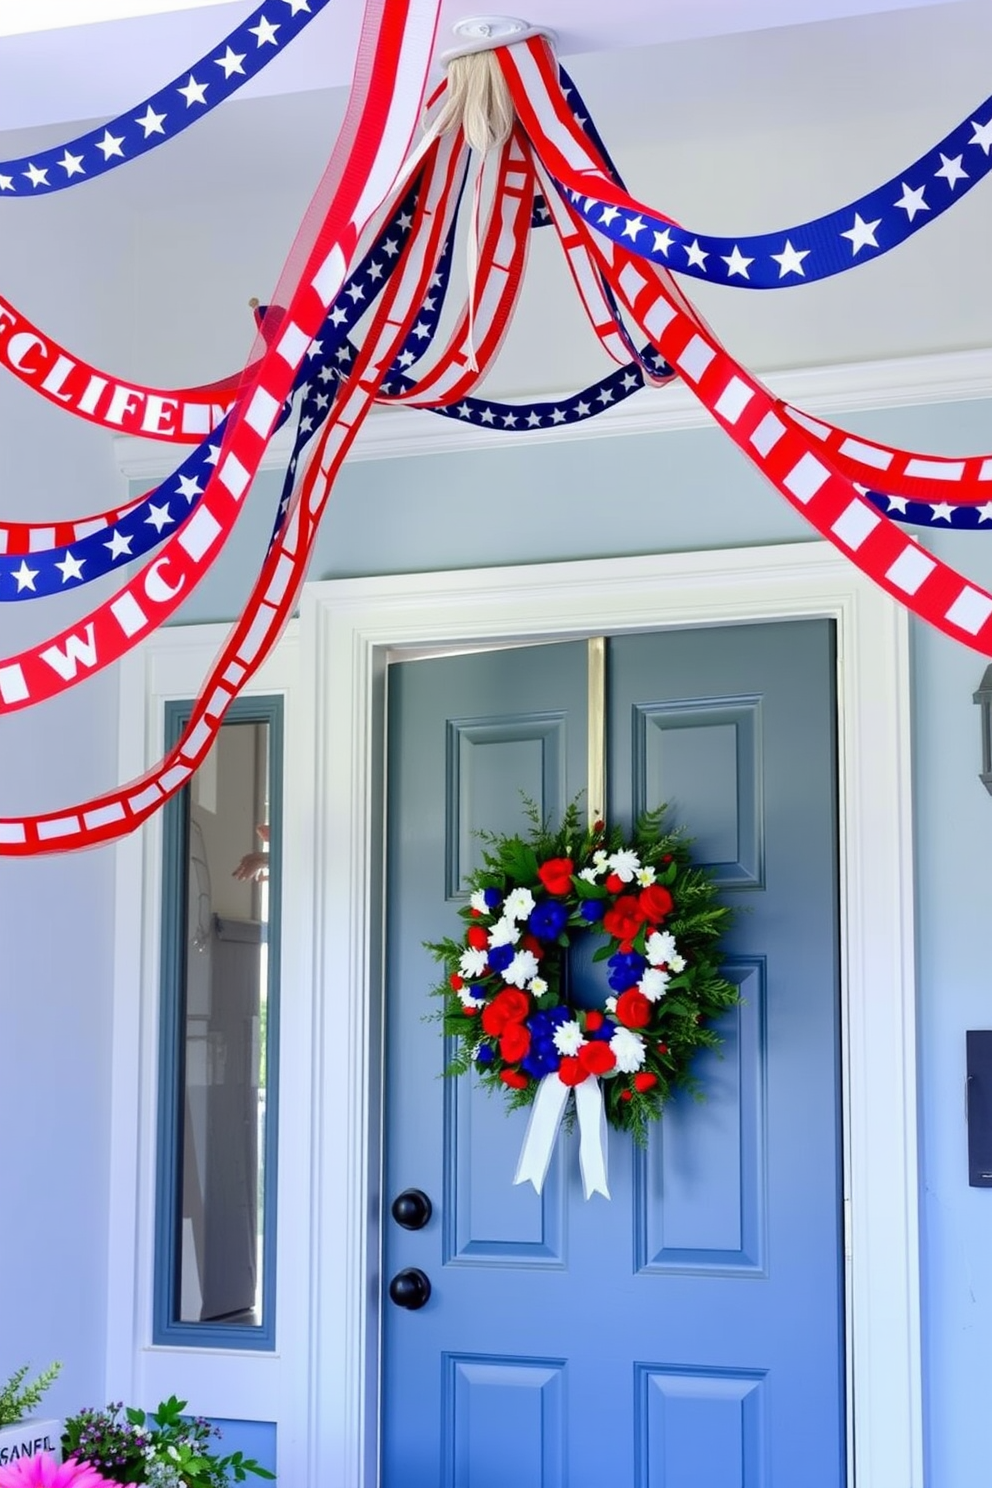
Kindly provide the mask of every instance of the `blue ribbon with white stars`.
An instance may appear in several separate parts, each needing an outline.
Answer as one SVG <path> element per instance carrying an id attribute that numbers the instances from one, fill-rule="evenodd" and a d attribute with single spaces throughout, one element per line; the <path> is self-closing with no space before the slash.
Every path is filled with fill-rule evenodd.
<path id="1" fill-rule="evenodd" d="M 0 198 L 41 195 L 80 184 L 151 151 L 201 119 L 264 69 L 325 7 L 331 0 L 267 0 L 214 48 L 159 91 L 105 125 L 55 147 L 22 158 L 0 162 Z"/>
<path id="2" fill-rule="evenodd" d="M 864 490 L 864 495 L 878 510 L 899 523 L 940 529 L 992 531 L 992 500 L 982 503 L 971 503 L 948 501 L 927 503 L 870 490 Z"/>
<path id="3" fill-rule="evenodd" d="M 176 470 L 113 525 L 102 527 L 68 546 L 15 555 L 0 555 L 0 603 L 38 598 L 91 582 L 147 554 L 168 535 L 167 530 L 185 519 L 198 501 L 220 454 L 226 419 L 190 453 Z M 337 368 L 350 362 L 353 351 L 346 337 L 380 291 L 410 232 L 419 181 L 418 177 L 332 307 L 320 336 L 313 342 L 297 376 L 296 387 L 303 390 L 297 434 L 287 478 L 289 491 L 300 451 L 325 420 L 337 388 Z M 288 402 L 280 414 L 277 427 L 283 424 L 291 411 Z M 280 503 L 277 532 L 288 502 Z M 440 317 L 441 305 L 426 314 Z"/>
<path id="4" fill-rule="evenodd" d="M 92 532 L 68 546 L 12 556 L 0 555 L 0 602 L 34 599 L 75 588 L 99 578 L 111 570 L 122 567 L 156 547 L 169 533 L 165 530 L 184 520 L 202 493 L 220 451 L 226 419 L 183 461 L 182 465 L 144 499 L 113 524 Z"/>
<path id="5" fill-rule="evenodd" d="M 527 432 L 583 422 L 621 403 L 646 385 L 644 373 L 636 362 L 632 362 L 574 394 L 558 400 L 511 404 L 490 399 L 466 397 L 456 403 L 430 407 L 424 410 L 450 419 L 504 432 Z M 650 345 L 639 354 L 649 367 L 654 378 L 666 377 L 672 371 Z M 411 390 L 415 385 L 413 379 L 403 379 L 403 391 Z M 383 385 L 383 393 L 387 393 L 396 386 L 394 378 Z"/>
<path id="6" fill-rule="evenodd" d="M 831 277 L 887 253 L 943 214 L 992 170 L 992 101 L 990 97 L 931 150 L 883 185 L 842 209 L 786 230 L 745 237 L 716 237 L 676 226 L 636 203 L 633 212 L 559 185 L 559 190 L 599 233 L 640 256 L 682 274 L 744 289 L 780 289 Z"/>

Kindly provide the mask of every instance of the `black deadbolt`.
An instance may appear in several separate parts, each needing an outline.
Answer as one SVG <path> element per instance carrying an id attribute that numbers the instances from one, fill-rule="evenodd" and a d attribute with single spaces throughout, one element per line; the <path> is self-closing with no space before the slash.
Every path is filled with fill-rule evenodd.
<path id="1" fill-rule="evenodd" d="M 389 1294 L 392 1301 L 397 1305 L 409 1310 L 416 1310 L 424 1306 L 431 1294 L 431 1284 L 427 1275 L 418 1268 L 408 1268 L 397 1273 L 389 1284 Z"/>
<path id="2" fill-rule="evenodd" d="M 394 1219 L 403 1228 L 409 1230 L 418 1230 L 426 1226 L 432 1216 L 432 1205 L 428 1196 L 420 1189 L 410 1188 L 399 1194 L 393 1202 L 391 1211 Z"/>

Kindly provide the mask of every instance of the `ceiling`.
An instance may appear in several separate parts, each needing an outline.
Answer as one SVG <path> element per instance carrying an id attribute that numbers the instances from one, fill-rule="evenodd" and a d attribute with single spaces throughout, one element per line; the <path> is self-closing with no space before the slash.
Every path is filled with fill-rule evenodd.
<path id="1" fill-rule="evenodd" d="M 562 54 L 633 194 L 701 232 L 742 233 L 773 231 L 832 210 L 880 184 L 928 149 L 991 92 L 992 0 L 572 0 L 537 0 L 520 18 L 556 28 Z M 361 0 L 333 0 L 302 36 L 236 99 L 135 165 L 92 181 L 86 189 L 10 205 L 10 229 L 0 239 L 0 286 L 43 325 L 60 325 L 61 242 L 79 244 L 66 296 L 96 296 L 79 345 L 94 360 L 142 381 L 170 385 L 219 377 L 246 356 L 247 300 L 270 291 L 338 129 L 360 21 Z M 850 273 L 778 294 L 745 294 L 693 280 L 687 286 L 694 301 L 741 360 L 756 371 L 885 361 L 992 347 L 992 298 L 987 289 L 987 245 L 992 235 L 992 181 L 899 249 Z M 78 126 L 114 116 L 180 73 L 257 7 L 249 0 L 230 0 L 192 10 L 0 38 L 0 160 L 72 137 Z M 581 314 L 552 233 L 535 233 L 520 308 L 486 388 L 492 396 L 554 395 L 602 374 L 603 353 Z M 452 23 L 476 12 L 458 0 L 444 0 L 438 51 L 448 46 Z M 284 9 L 287 0 L 266 0 L 266 11 Z"/>
<path id="2" fill-rule="evenodd" d="M 52 27 L 58 14 L 72 14 L 72 5 L 53 6 L 52 0 L 0 0 L 0 31 L 6 5 L 21 28 L 33 12 L 47 29 L 0 37 L 0 131 L 110 116 L 148 95 L 206 51 L 257 7 L 251 0 L 202 5 L 198 0 L 155 0 L 164 13 L 67 27 Z M 952 0 L 608 0 L 535 0 L 521 19 L 555 29 L 562 57 L 681 41 L 956 3 Z M 261 96 L 348 85 L 362 10 L 361 0 L 332 0 L 300 39 L 245 89 L 245 96 Z M 479 13 L 463 0 L 443 0 L 438 49 L 443 51 L 456 21 Z M 276 12 L 286 0 L 271 0 Z"/>

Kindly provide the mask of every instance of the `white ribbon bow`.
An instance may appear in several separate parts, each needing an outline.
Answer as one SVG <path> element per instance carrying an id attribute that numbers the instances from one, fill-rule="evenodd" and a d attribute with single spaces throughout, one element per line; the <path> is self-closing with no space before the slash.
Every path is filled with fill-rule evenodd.
<path id="1" fill-rule="evenodd" d="M 556 1072 L 541 1079 L 531 1110 L 514 1180 L 515 1185 L 530 1181 L 539 1195 L 542 1190 L 571 1088 L 561 1081 Z M 609 1200 L 607 1178 L 605 1106 L 598 1078 L 591 1075 L 574 1088 L 580 1140 L 580 1167 L 586 1201 L 597 1191 Z"/>

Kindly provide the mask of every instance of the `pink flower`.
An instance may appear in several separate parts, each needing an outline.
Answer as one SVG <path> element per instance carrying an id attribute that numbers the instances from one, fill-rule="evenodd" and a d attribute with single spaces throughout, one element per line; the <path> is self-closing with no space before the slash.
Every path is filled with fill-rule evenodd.
<path id="1" fill-rule="evenodd" d="M 0 1467 L 0 1488 L 100 1488 L 109 1481 L 87 1463 L 81 1463 L 71 1458 L 60 1465 L 48 1453 L 20 1459 L 5 1467 Z"/>

